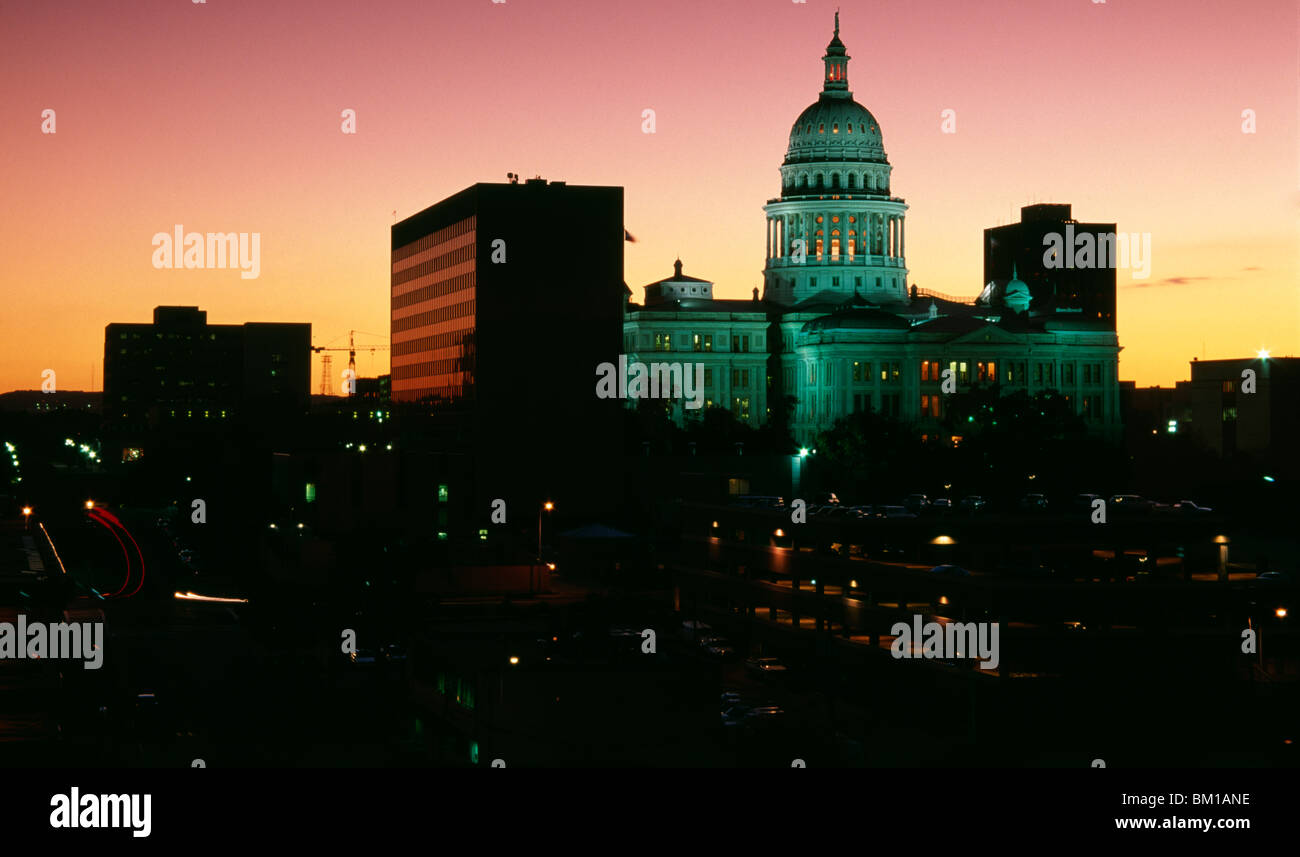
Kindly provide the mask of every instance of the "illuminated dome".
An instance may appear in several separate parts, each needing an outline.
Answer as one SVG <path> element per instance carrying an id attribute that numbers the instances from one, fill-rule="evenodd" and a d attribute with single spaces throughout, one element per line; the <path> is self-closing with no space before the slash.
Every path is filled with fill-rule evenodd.
<path id="1" fill-rule="evenodd" d="M 835 32 L 823 58 L 825 65 L 824 86 L 818 100 L 803 111 L 792 125 L 785 165 L 825 162 L 864 162 L 887 163 L 880 128 L 871 112 L 854 100 L 847 84 L 847 65 L 849 57 L 840 39 L 837 12 Z"/>
<path id="2" fill-rule="evenodd" d="M 785 164 L 827 161 L 855 161 L 884 162 L 886 158 L 879 126 L 872 114 L 863 106 L 852 100 L 827 100 L 818 101 L 804 110 L 792 126 Z"/>
<path id="3" fill-rule="evenodd" d="M 848 54 L 839 36 L 839 19 L 836 13 L 834 36 L 825 50 L 823 87 L 816 102 L 802 110 L 791 129 L 785 160 L 780 166 L 781 194 L 763 206 L 767 218 L 766 265 L 764 269 L 764 299 L 780 304 L 793 305 L 825 293 L 847 299 L 858 293 L 875 306 L 903 304 L 908 301 L 905 253 L 905 201 L 892 193 L 890 165 L 883 146 L 880 125 L 870 111 L 854 100 L 847 83 Z M 837 325 L 862 323 L 864 318 L 834 320 Z"/>

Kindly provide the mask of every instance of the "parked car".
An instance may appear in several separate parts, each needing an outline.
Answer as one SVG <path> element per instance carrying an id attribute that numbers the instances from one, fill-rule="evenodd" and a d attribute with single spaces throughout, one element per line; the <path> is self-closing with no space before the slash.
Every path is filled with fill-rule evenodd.
<path id="1" fill-rule="evenodd" d="M 1189 500 L 1181 500 L 1174 504 L 1172 508 L 1175 513 L 1193 515 L 1213 512 L 1212 508 L 1201 506 L 1193 501 Z"/>
<path id="2" fill-rule="evenodd" d="M 981 495 L 971 495 L 964 498 L 961 502 L 960 507 L 962 511 L 969 513 L 976 513 L 986 508 L 987 502 Z"/>
<path id="3" fill-rule="evenodd" d="M 786 672 L 787 668 L 779 659 L 771 657 L 763 658 L 750 658 L 745 663 L 745 669 L 752 674 L 759 676 L 766 676 Z"/>
<path id="4" fill-rule="evenodd" d="M 931 573 L 949 576 L 964 577 L 969 577 L 971 572 L 959 566 L 948 564 L 943 564 L 930 569 Z"/>
<path id="5" fill-rule="evenodd" d="M 923 494 L 911 494 L 905 500 L 903 505 L 908 511 L 920 515 L 930 504 L 929 498 Z"/>
<path id="6" fill-rule="evenodd" d="M 1151 511 L 1153 506 L 1152 502 L 1138 495 L 1130 494 L 1118 494 L 1111 496 L 1108 502 L 1109 511 L 1113 511 L 1121 513 L 1143 513 Z"/>
<path id="7" fill-rule="evenodd" d="M 1256 582 L 1269 584 L 1290 583 L 1292 579 L 1288 573 L 1279 571 L 1266 571 L 1258 574 L 1256 578 Z"/>
<path id="8" fill-rule="evenodd" d="M 945 513 L 950 512 L 953 508 L 953 504 L 950 498 L 935 498 L 931 503 L 931 508 L 936 512 Z"/>
<path id="9" fill-rule="evenodd" d="M 710 626 L 697 620 L 687 620 L 682 623 L 682 628 L 681 635 L 684 639 L 689 640 L 694 639 L 701 635 L 709 633 L 713 630 Z"/>
<path id="10" fill-rule="evenodd" d="M 919 516 L 909 511 L 906 507 L 894 505 L 878 507 L 880 509 L 879 516 L 888 519 L 914 519 Z"/>
<path id="11" fill-rule="evenodd" d="M 763 729 L 777 725 L 784 719 L 785 711 L 779 707 L 774 705 L 755 707 L 745 714 L 741 722 L 742 729 L 751 730 Z"/>
<path id="12" fill-rule="evenodd" d="M 724 708 L 721 714 L 721 724 L 725 727 L 736 727 L 740 725 L 747 714 L 752 710 L 750 706 L 741 703 L 737 703 Z"/>
<path id="13" fill-rule="evenodd" d="M 1077 510 L 1088 511 L 1092 510 L 1094 501 L 1098 499 L 1104 499 L 1100 495 L 1092 493 L 1079 493 L 1073 498 L 1072 505 Z"/>
<path id="14" fill-rule="evenodd" d="M 784 501 L 782 497 L 766 495 L 740 495 L 732 505 L 747 507 L 771 509 L 777 509 L 784 508 Z"/>
<path id="15" fill-rule="evenodd" d="M 705 648 L 705 653 L 711 657 L 720 660 L 731 660 L 737 656 L 736 650 L 730 645 L 726 643 L 717 643 Z"/>
<path id="16" fill-rule="evenodd" d="M 1044 512 L 1048 510 L 1049 503 L 1046 497 L 1040 493 L 1031 493 L 1024 496 L 1019 502 L 1019 507 L 1021 511 L 1034 512 Z"/>

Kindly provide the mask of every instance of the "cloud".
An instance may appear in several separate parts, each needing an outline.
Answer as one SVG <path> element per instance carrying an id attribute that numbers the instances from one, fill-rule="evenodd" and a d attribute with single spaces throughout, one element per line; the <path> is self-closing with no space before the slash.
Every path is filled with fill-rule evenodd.
<path id="1" fill-rule="evenodd" d="M 1143 288 L 1152 286 L 1167 285 L 1185 285 L 1193 282 L 1210 280 L 1210 277 L 1199 276 L 1195 277 L 1187 276 L 1181 277 L 1170 277 L 1159 281 L 1151 282 L 1132 282 L 1133 287 Z"/>
<path id="2" fill-rule="evenodd" d="M 1253 266 L 1249 266 L 1242 269 L 1242 270 L 1247 271 L 1260 271 L 1265 270 L 1261 267 Z"/>

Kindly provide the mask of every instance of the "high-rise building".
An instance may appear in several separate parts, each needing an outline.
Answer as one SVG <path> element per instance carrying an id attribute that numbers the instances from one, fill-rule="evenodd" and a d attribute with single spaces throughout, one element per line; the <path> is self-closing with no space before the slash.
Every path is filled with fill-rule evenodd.
<path id="1" fill-rule="evenodd" d="M 507 487 L 530 504 L 541 497 L 565 492 L 573 501 L 597 503 L 612 469 L 589 463 L 621 455 L 621 413 L 617 402 L 596 397 L 597 366 L 618 359 L 623 300 L 623 188 L 573 185 L 536 178 L 519 184 L 478 183 L 392 226 L 391 303 L 392 401 L 425 405 L 474 456 L 476 481 L 486 501 L 505 497 Z"/>
<path id="2" fill-rule="evenodd" d="M 307 323 L 257 323 L 210 325 L 199 307 L 155 307 L 152 324 L 113 323 L 106 326 L 104 368 L 103 410 L 106 421 L 123 427 L 182 423 L 192 426 L 228 424 L 236 419 L 250 422 L 304 415 L 308 411 L 309 393 L 311 326 Z"/>
<path id="3" fill-rule="evenodd" d="M 1114 331 L 1116 323 L 1116 269 L 1121 251 L 1120 240 L 1127 242 L 1130 236 L 1118 236 L 1115 223 L 1081 223 L 1072 218 L 1070 204 L 1037 204 L 1022 207 L 1020 223 L 984 229 L 984 280 L 987 296 L 999 299 L 1008 283 L 1017 278 L 1028 286 L 1031 311 L 1039 312 L 1078 313 L 1084 319 L 1104 322 Z M 1084 242 L 1091 242 L 1091 249 L 1086 258 L 1087 265 L 1075 265 L 1076 257 Z"/>

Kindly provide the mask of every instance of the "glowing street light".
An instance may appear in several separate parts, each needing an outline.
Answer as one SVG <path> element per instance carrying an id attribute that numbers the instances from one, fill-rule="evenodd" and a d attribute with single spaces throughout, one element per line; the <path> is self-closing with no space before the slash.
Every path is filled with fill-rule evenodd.
<path id="1" fill-rule="evenodd" d="M 1286 618 L 1287 614 L 1287 610 L 1283 607 L 1280 607 L 1275 610 L 1275 614 L 1277 618 L 1282 619 Z"/>
<path id="2" fill-rule="evenodd" d="M 31 515 L 33 511 L 32 507 L 28 506 L 24 506 L 22 509 L 22 514 L 24 517 L 24 530 L 28 529 L 29 520 Z"/>
<path id="3" fill-rule="evenodd" d="M 87 510 L 93 509 L 95 505 L 93 499 L 86 500 L 84 505 Z"/>

